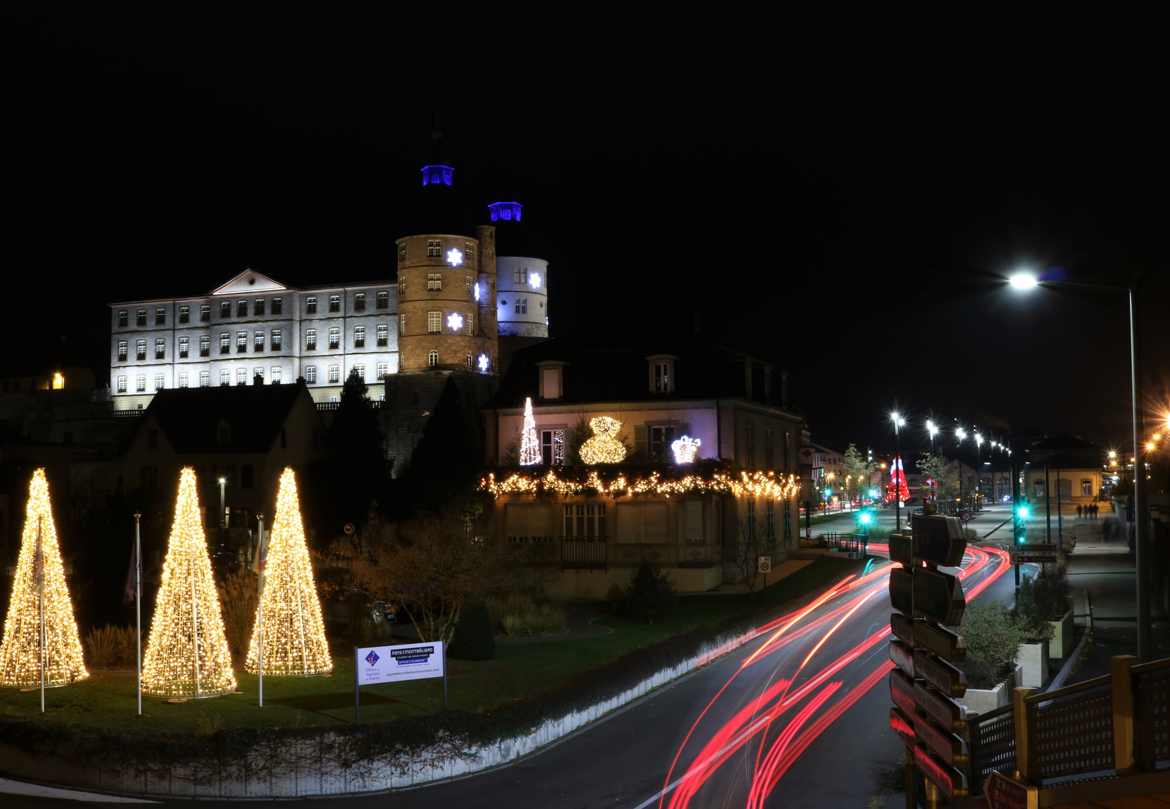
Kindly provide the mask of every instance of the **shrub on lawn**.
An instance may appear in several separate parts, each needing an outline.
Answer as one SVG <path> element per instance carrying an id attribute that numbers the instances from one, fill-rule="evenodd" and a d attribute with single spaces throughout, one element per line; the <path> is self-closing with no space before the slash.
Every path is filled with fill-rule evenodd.
<path id="1" fill-rule="evenodd" d="M 509 636 L 528 636 L 551 632 L 559 632 L 565 628 L 566 620 L 564 610 L 553 604 L 546 602 L 539 602 L 530 595 L 521 592 L 508 594 L 501 597 L 492 597 L 486 600 L 493 628 Z"/>
<path id="2" fill-rule="evenodd" d="M 248 649 L 258 603 L 257 576 L 245 568 L 238 568 L 225 576 L 218 586 L 221 608 L 225 631 L 233 659 L 238 666 L 242 666 Z"/>
<path id="3" fill-rule="evenodd" d="M 975 602 L 966 606 L 960 631 L 966 645 L 966 657 L 962 666 L 968 677 L 969 685 L 978 688 L 991 688 L 1003 680 L 1014 670 L 1019 644 L 1027 641 L 1029 633 L 1027 623 L 1000 604 Z"/>
<path id="4" fill-rule="evenodd" d="M 619 605 L 619 614 L 628 619 L 650 623 L 663 618 L 674 602 L 674 590 L 667 573 L 655 569 L 645 559 L 637 569 Z"/>
<path id="5" fill-rule="evenodd" d="M 461 611 L 449 648 L 449 655 L 454 658 L 469 660 L 488 660 L 494 657 L 495 648 L 493 628 L 487 607 L 482 603 L 466 604 Z"/>
<path id="6" fill-rule="evenodd" d="M 85 636 L 84 643 L 87 655 L 87 663 L 96 668 L 118 668 L 134 666 L 136 662 L 136 631 L 130 627 L 108 625 L 93 629 Z"/>

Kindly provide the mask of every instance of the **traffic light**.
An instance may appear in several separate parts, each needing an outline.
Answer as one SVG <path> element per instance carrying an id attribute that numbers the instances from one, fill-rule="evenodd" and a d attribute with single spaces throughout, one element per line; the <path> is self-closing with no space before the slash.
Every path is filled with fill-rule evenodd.
<path id="1" fill-rule="evenodd" d="M 1014 513 L 1014 531 L 1015 541 L 1017 545 L 1027 544 L 1027 522 L 1031 513 L 1030 505 L 1026 503 L 1021 503 L 1016 506 Z"/>
<path id="2" fill-rule="evenodd" d="M 1027 504 L 1020 504 L 1016 509 L 1016 513 L 1018 520 L 1022 521 L 1030 518 L 1030 506 Z"/>
<path id="3" fill-rule="evenodd" d="M 857 521 L 859 526 L 865 529 L 870 528 L 874 523 L 874 516 L 872 512 L 868 510 L 863 510 L 858 513 Z"/>

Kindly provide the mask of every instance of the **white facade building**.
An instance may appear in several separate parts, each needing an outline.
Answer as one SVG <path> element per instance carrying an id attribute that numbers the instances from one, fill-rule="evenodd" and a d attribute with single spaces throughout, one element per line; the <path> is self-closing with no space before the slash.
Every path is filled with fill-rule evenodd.
<path id="1" fill-rule="evenodd" d="M 548 304 L 548 263 L 545 259 L 517 256 L 497 256 L 497 320 L 500 335 L 542 338 L 549 338 Z"/>
<path id="2" fill-rule="evenodd" d="M 316 402 L 337 401 L 346 377 L 356 369 L 368 385 L 398 371 L 397 289 L 392 281 L 307 288 L 289 288 L 250 268 L 205 296 L 111 303 L 110 388 L 116 410 L 144 409 L 157 391 L 164 388 L 251 384 L 260 376 L 265 384 L 291 383 L 302 377 Z"/>

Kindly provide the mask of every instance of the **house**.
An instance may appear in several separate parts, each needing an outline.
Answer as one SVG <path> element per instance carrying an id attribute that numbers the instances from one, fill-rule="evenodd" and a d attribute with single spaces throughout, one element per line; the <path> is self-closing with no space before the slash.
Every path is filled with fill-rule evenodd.
<path id="1" fill-rule="evenodd" d="M 1046 436 L 1027 449 L 1027 462 L 1024 468 L 1023 497 L 1037 504 L 1049 500 L 1054 513 L 1058 506 L 1065 511 L 1074 509 L 1076 505 L 1086 505 L 1096 501 L 1101 492 L 1104 476 L 1103 466 L 1104 454 L 1096 445 L 1072 435 Z"/>
<path id="2" fill-rule="evenodd" d="M 666 570 L 679 591 L 702 591 L 755 575 L 760 555 L 779 563 L 797 544 L 798 451 L 803 419 L 785 406 L 784 379 L 771 365 L 744 353 L 691 341 L 636 346 L 556 339 L 517 352 L 485 414 L 486 461 L 495 471 L 485 477 L 483 487 L 494 498 L 493 539 L 530 563 L 546 568 L 546 589 L 564 598 L 600 598 L 629 582 L 633 570 L 644 560 Z M 527 401 L 532 406 L 530 442 L 524 440 Z"/>

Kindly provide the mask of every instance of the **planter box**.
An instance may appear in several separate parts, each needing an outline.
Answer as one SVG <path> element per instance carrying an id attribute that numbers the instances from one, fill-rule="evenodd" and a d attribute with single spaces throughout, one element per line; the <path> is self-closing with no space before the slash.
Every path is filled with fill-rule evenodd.
<path id="1" fill-rule="evenodd" d="M 1019 643 L 1017 658 L 1017 681 L 1020 686 L 1028 688 L 1042 688 L 1047 677 L 1049 650 L 1049 641 L 1044 641 L 1035 643 Z"/>
<path id="2" fill-rule="evenodd" d="M 1010 703 L 1012 690 L 1020 680 L 1021 673 L 1018 665 L 1014 674 L 991 689 L 968 688 L 964 697 L 955 700 L 965 708 L 968 715 L 974 715 L 986 713 Z"/>
<path id="3" fill-rule="evenodd" d="M 1071 653 L 1074 645 L 1074 634 L 1075 626 L 1071 609 L 1057 621 L 1048 621 L 1049 626 L 1052 630 L 1052 634 L 1048 644 L 1048 655 L 1054 659 L 1062 659 Z"/>

